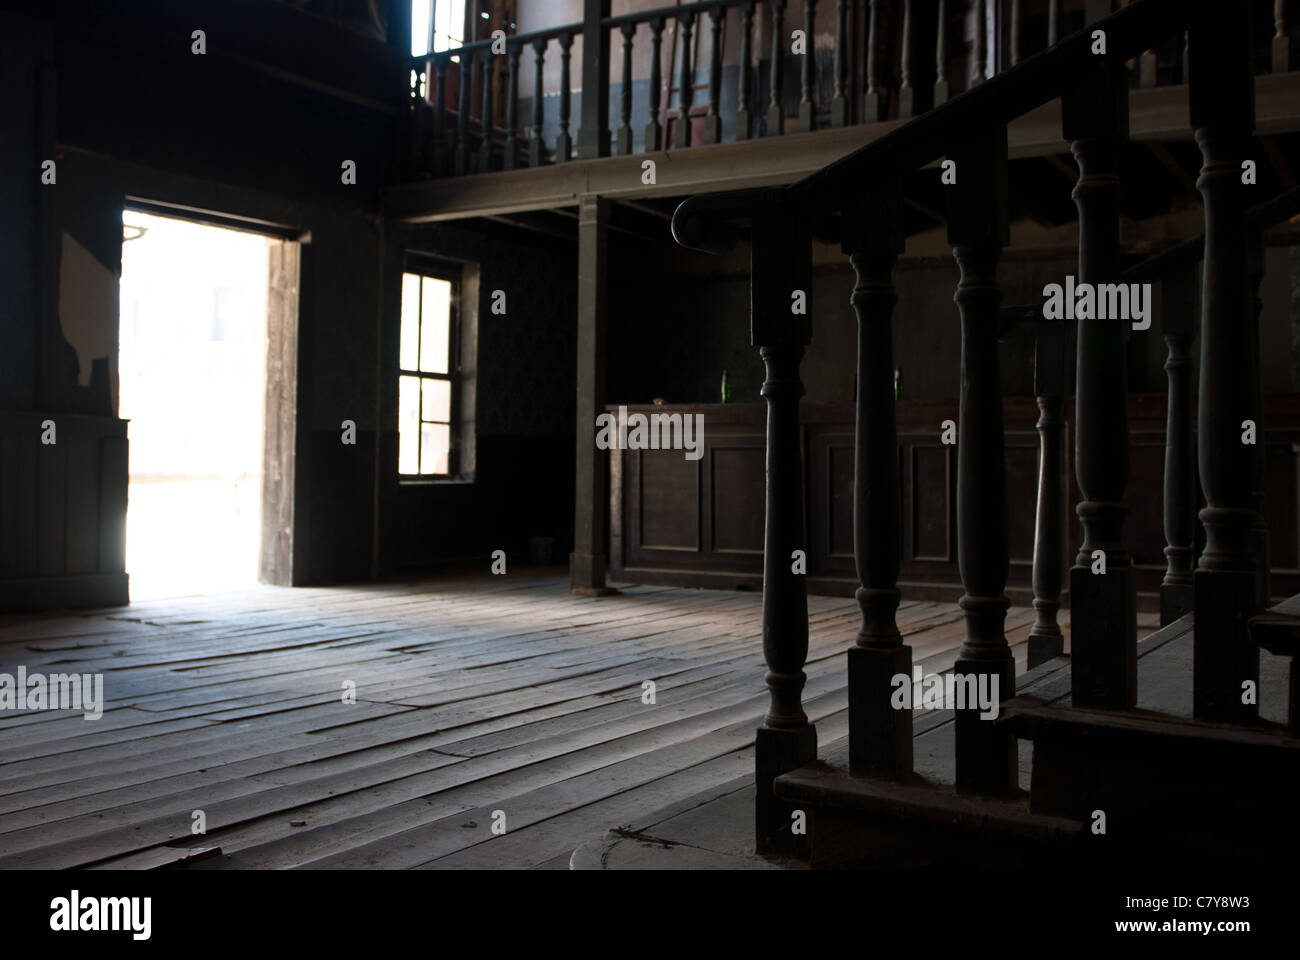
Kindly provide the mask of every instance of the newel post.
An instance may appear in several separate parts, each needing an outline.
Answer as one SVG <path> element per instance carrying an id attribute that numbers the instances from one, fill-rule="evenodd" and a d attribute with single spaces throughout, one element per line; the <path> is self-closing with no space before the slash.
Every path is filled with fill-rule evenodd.
<path id="1" fill-rule="evenodd" d="M 893 375 L 892 316 L 897 297 L 892 278 L 895 263 L 904 246 L 902 188 L 898 178 L 883 180 L 869 196 L 862 189 L 845 199 L 843 248 L 850 256 L 857 278 L 851 301 L 858 318 L 857 395 L 853 496 L 854 554 L 860 585 L 855 594 L 863 621 L 854 646 L 848 651 L 850 772 L 854 775 L 901 779 L 912 772 L 912 710 L 892 708 L 893 678 L 901 674 L 911 685 L 912 649 L 904 644 L 895 619 L 901 596 L 897 587 L 902 551 L 899 470 Z"/>
<path id="2" fill-rule="evenodd" d="M 1130 321 L 1120 318 L 1077 320 L 1075 468 L 1081 499 L 1076 509 L 1083 528 L 1082 544 L 1070 573 L 1072 681 L 1074 706 L 1125 710 L 1136 704 L 1136 598 L 1133 566 L 1122 539 L 1127 507 L 1123 504 L 1129 475 L 1126 348 Z M 1077 285 L 1120 282 L 1120 217 L 1117 155 L 1128 134 L 1128 95 L 1124 63 L 1097 54 L 1062 98 L 1063 131 L 1081 172 L 1073 193 L 1079 217 Z"/>
<path id="3" fill-rule="evenodd" d="M 964 590 L 960 603 L 965 615 L 965 637 L 952 672 L 967 685 L 1002 700 L 1015 696 L 1015 664 L 1004 631 L 1008 599 L 1004 593 L 1009 567 L 1003 412 L 998 356 L 999 308 L 1002 297 L 995 268 L 1009 236 L 1006 126 L 1001 126 L 973 139 L 953 157 L 959 174 L 950 203 L 948 233 L 961 274 L 955 297 L 961 315 L 961 356 L 957 494 L 958 565 Z M 968 693 L 964 707 L 955 711 L 956 785 L 959 792 L 993 795 L 1008 794 L 1017 784 L 1016 740 L 999 730 Z"/>
<path id="4" fill-rule="evenodd" d="M 751 263 L 751 342 L 759 349 L 767 373 L 761 392 L 767 404 L 766 465 L 766 517 L 764 551 L 762 634 L 771 704 L 756 737 L 756 839 L 758 852 L 800 853 L 805 850 L 808 836 L 791 834 L 792 806 L 774 797 L 771 783 L 776 777 L 816 758 L 816 732 L 803 710 L 801 700 L 808 647 L 807 591 L 803 566 L 795 564 L 795 551 L 807 552 L 803 519 L 803 471 L 799 403 L 804 391 L 798 367 L 811 336 L 811 237 L 806 223 L 776 210 L 755 216 L 752 232 Z"/>
<path id="5" fill-rule="evenodd" d="M 1254 125 L 1250 16 L 1217 17 L 1210 8 L 1199 10 L 1189 32 L 1189 114 L 1204 161 L 1197 185 L 1202 196 L 1205 225 L 1197 439 L 1201 486 L 1207 506 L 1200 513 L 1207 540 L 1194 576 L 1195 612 L 1193 671 L 1193 714 L 1198 719 L 1222 722 L 1250 722 L 1258 716 L 1257 697 L 1243 697 L 1243 686 L 1259 683 L 1259 649 L 1250 641 L 1246 622 L 1258 609 L 1256 554 L 1251 545 L 1256 518 L 1257 450 L 1263 440 L 1259 406 L 1257 342 L 1252 330 L 1253 307 L 1249 263 L 1249 232 L 1245 215 L 1253 188 L 1242 183 L 1242 163 Z M 1256 425 L 1251 438 L 1246 421 Z"/>

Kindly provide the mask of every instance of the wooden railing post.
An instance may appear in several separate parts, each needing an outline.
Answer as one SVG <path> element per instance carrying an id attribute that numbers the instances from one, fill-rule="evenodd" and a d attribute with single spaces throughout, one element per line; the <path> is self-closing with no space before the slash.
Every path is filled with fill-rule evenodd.
<path id="1" fill-rule="evenodd" d="M 554 157 L 556 163 L 566 162 L 571 158 L 573 143 L 570 131 L 572 91 L 571 84 L 571 62 L 573 37 L 571 33 L 565 32 L 558 37 L 561 53 L 561 82 L 559 106 L 559 129 Z"/>
<path id="2" fill-rule="evenodd" d="M 969 79 L 969 87 L 986 80 L 987 64 L 987 37 L 986 8 L 987 0 L 974 0 L 973 4 L 974 18 L 974 34 L 972 43 L 971 64 Z"/>
<path id="3" fill-rule="evenodd" d="M 798 128 L 800 132 L 810 132 L 816 129 L 816 57 L 814 44 L 817 0 L 804 0 L 805 50 L 801 64 L 801 93 Z"/>
<path id="4" fill-rule="evenodd" d="M 1162 326 L 1168 352 L 1164 367 L 1167 377 L 1167 408 L 1163 498 L 1166 569 L 1160 588 L 1160 621 L 1162 626 L 1173 622 L 1192 610 L 1195 525 L 1195 461 L 1192 422 L 1192 363 L 1189 351 L 1193 337 L 1195 266 L 1165 275 L 1162 287 Z"/>
<path id="5" fill-rule="evenodd" d="M 833 58 L 834 85 L 830 109 L 830 123 L 833 128 L 847 126 L 848 118 L 846 92 L 846 82 L 848 66 L 848 31 L 847 27 L 848 15 L 848 0 L 837 0 L 836 9 L 836 20 L 835 45 Z"/>
<path id="6" fill-rule="evenodd" d="M 1073 705 L 1106 709 L 1128 709 L 1136 704 L 1136 600 L 1134 571 L 1123 541 L 1124 499 L 1129 473 L 1126 354 L 1128 322 L 1122 318 L 1079 320 L 1077 341 L 1075 466 L 1081 501 L 1076 508 L 1084 529 L 1082 544 L 1070 574 Z M 1063 129 L 1081 173 L 1073 192 L 1079 218 L 1078 284 L 1116 283 L 1120 280 L 1119 181 L 1116 171 L 1117 154 L 1128 133 L 1127 78 L 1123 63 L 1098 54 L 1062 99 Z"/>
<path id="7" fill-rule="evenodd" d="M 691 124 L 690 111 L 693 101 L 694 64 L 692 58 L 692 36 L 694 24 L 694 13 L 688 13 L 678 15 L 678 25 L 680 33 L 680 41 L 681 59 L 679 77 L 679 104 L 677 130 L 675 144 L 678 149 L 691 147 Z"/>
<path id="8" fill-rule="evenodd" d="M 483 83 L 481 117 L 481 128 L 482 136 L 478 158 L 478 172 L 486 172 L 490 171 L 492 159 L 492 140 L 493 122 L 492 83 L 495 61 L 494 55 L 485 51 L 483 63 Z"/>
<path id="9" fill-rule="evenodd" d="M 892 315 L 897 299 L 892 280 L 894 264 L 904 245 L 901 179 L 876 184 L 867 204 L 865 190 L 846 197 L 843 205 L 844 251 L 850 255 L 857 279 L 851 299 L 858 321 L 857 387 L 853 505 L 855 563 L 860 585 L 855 594 L 863 621 L 854 646 L 848 651 L 850 772 L 854 775 L 902 779 L 912 772 L 912 712 L 891 707 L 892 678 L 900 674 L 911 679 L 912 649 L 904 644 L 895 619 L 900 596 L 897 584 L 901 560 L 900 485 L 893 376 Z"/>
<path id="10" fill-rule="evenodd" d="M 736 140 L 750 140 L 753 119 L 752 104 L 752 33 L 754 9 L 754 0 L 744 0 L 740 5 L 740 41 L 738 87 L 738 102 L 736 124 Z"/>
<path id="11" fill-rule="evenodd" d="M 610 156 L 609 104 L 610 72 L 610 30 L 601 22 L 610 16 L 611 0 L 583 0 L 583 60 L 581 68 L 582 97 L 580 126 L 578 132 L 578 156 L 584 159 Z"/>
<path id="12" fill-rule="evenodd" d="M 1015 664 L 1003 630 L 1009 602 L 1004 592 L 1009 568 L 1002 398 L 998 358 L 1000 288 L 995 271 L 1002 247 L 1009 242 L 1006 126 L 973 139 L 953 154 L 959 174 L 949 206 L 948 234 L 961 275 L 954 298 L 960 310 L 962 343 L 958 447 L 957 508 L 958 565 L 965 593 L 959 602 L 965 614 L 965 637 L 952 672 L 1003 700 L 1015 695 Z M 961 792 L 991 795 L 1005 795 L 1017 785 L 1016 741 L 998 729 L 968 697 L 964 708 L 955 712 L 956 787 Z"/>
<path id="13" fill-rule="evenodd" d="M 803 522 L 802 458 L 799 407 L 804 390 L 799 373 L 800 360 L 811 337 L 810 314 L 792 314 L 792 291 L 803 290 L 806 304 L 811 297 L 811 238 L 806 225 L 779 213 L 754 217 L 751 253 L 751 338 L 765 363 L 766 377 L 761 392 L 767 403 L 766 488 L 762 632 L 771 707 L 756 735 L 756 836 L 758 852 L 794 853 L 806 849 L 807 837 L 791 834 L 791 807 L 773 796 L 772 780 L 816 757 L 816 732 L 801 706 L 808 646 L 806 577 L 793 569 L 793 551 L 806 549 Z"/>
<path id="14" fill-rule="evenodd" d="M 518 75 L 521 47 L 517 44 L 513 44 L 508 48 L 507 103 L 506 125 L 507 131 L 504 147 L 503 169 L 512 171 L 517 165 L 518 141 Z"/>
<path id="15" fill-rule="evenodd" d="M 1061 0 L 1048 0 L 1048 47 L 1055 45 L 1060 40 L 1060 24 Z"/>
<path id="16" fill-rule="evenodd" d="M 722 139 L 722 127 L 720 113 L 722 66 L 722 25 L 725 9 L 721 7 L 709 8 L 711 42 L 710 48 L 709 97 L 707 112 L 704 122 L 703 143 L 708 144 L 720 143 Z"/>
<path id="17" fill-rule="evenodd" d="M 474 53 L 468 49 L 462 49 L 460 53 L 459 74 L 460 89 L 459 94 L 455 152 L 455 175 L 462 176 L 468 173 L 470 152 L 469 138 L 470 105 L 472 82 Z"/>
<path id="18" fill-rule="evenodd" d="M 652 34 L 652 49 L 649 85 L 649 117 L 645 132 L 645 152 L 659 151 L 662 147 L 662 127 L 660 121 L 660 95 L 662 83 L 661 63 L 662 39 L 665 23 L 663 18 L 656 17 L 649 20 Z"/>
<path id="19" fill-rule="evenodd" d="M 1033 604 L 1036 617 L 1028 637 L 1027 666 L 1031 668 L 1062 654 L 1064 647 L 1063 634 L 1057 620 L 1064 577 L 1065 541 L 1065 486 L 1063 436 L 1064 431 L 1063 408 L 1066 385 L 1065 368 L 1067 335 L 1062 323 L 1044 323 L 1038 328 L 1035 340 L 1035 393 L 1040 414 L 1037 424 L 1039 439 L 1039 471 L 1032 576 Z"/>
<path id="20" fill-rule="evenodd" d="M 784 34 L 784 14 L 787 0 L 768 0 L 771 11 L 773 25 L 770 68 L 770 101 L 765 120 L 766 136 L 782 135 L 783 131 L 783 119 L 782 102 L 784 69 L 784 54 L 787 40 Z"/>
<path id="21" fill-rule="evenodd" d="M 620 95 L 620 123 L 617 133 L 617 152 L 621 155 L 630 155 L 633 151 L 633 137 L 631 125 L 633 74 L 632 64 L 633 46 L 633 37 L 636 31 L 636 24 L 632 22 L 625 22 L 620 25 L 622 39 L 622 73 Z"/>
<path id="22" fill-rule="evenodd" d="M 532 43 L 535 56 L 534 71 L 534 85 L 532 109 L 532 127 L 529 148 L 529 167 L 541 166 L 545 159 L 545 147 L 543 138 L 544 116 L 544 60 L 548 41 L 544 38 L 535 38 Z"/>
<path id="23" fill-rule="evenodd" d="M 1205 226 L 1198 415 L 1198 455 L 1202 490 L 1207 505 L 1200 513 L 1207 540 L 1194 576 L 1195 601 L 1193 714 L 1198 719 L 1222 722 L 1251 722 L 1258 716 L 1257 698 L 1243 697 L 1243 684 L 1259 685 L 1259 649 L 1250 641 L 1245 621 L 1257 611 L 1256 561 L 1250 544 L 1255 520 L 1255 450 L 1244 443 L 1247 420 L 1255 423 L 1255 444 L 1262 442 L 1258 404 L 1258 360 L 1253 337 L 1241 321 L 1251 310 L 1246 211 L 1250 189 L 1241 183 L 1241 164 L 1255 123 L 1249 16 L 1221 17 L 1208 7 L 1197 14 L 1190 31 L 1189 112 L 1204 162 L 1197 184 L 1203 199 Z"/>
<path id="24" fill-rule="evenodd" d="M 1021 25 L 1022 13 L 1020 0 L 1011 0 L 1008 15 L 1010 20 L 1009 27 L 1009 60 L 1011 67 L 1019 63 L 1022 55 L 1021 42 Z"/>

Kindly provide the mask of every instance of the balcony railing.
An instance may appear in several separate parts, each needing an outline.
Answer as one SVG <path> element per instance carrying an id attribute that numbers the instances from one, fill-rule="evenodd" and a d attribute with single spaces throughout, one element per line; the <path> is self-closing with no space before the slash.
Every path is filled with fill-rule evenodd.
<path id="1" fill-rule="evenodd" d="M 1080 27 L 1110 3 L 1012 0 L 708 0 L 608 17 L 608 2 L 586 0 L 586 19 L 524 34 L 477 40 L 460 47 L 412 59 L 407 171 L 411 178 L 460 175 L 711 144 L 910 118 L 1011 67 Z M 1187 72 L 1185 31 L 1127 62 L 1130 89 L 1186 83 Z M 1253 41 L 1253 63 L 1256 74 L 1290 70 L 1293 42 L 1283 0 L 1276 0 Z M 649 77 L 633 77 L 633 53 L 642 43 L 650 46 Z M 634 114 L 633 87 L 644 79 L 649 87 L 643 115 Z M 547 87 L 547 58 L 560 57 L 558 89 Z M 578 89 L 574 88 L 572 57 L 576 39 L 581 41 Z M 622 53 L 616 78 L 610 53 L 616 41 Z M 582 112 L 574 131 L 575 93 Z M 521 116 L 521 94 L 531 103 Z M 1263 10 L 1268 0 L 1251 0 Z"/>

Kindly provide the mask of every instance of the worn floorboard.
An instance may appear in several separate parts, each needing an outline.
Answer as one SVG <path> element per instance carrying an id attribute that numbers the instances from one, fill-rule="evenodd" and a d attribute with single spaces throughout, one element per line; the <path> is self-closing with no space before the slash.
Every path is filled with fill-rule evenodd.
<path id="1" fill-rule="evenodd" d="M 766 707 L 757 594 L 634 586 L 611 598 L 573 598 L 558 571 L 542 569 L 500 576 L 453 574 L 428 582 L 294 590 L 270 587 L 142 602 L 125 609 L 0 617 L 0 672 L 102 674 L 105 705 L 98 721 L 71 710 L 0 711 L 0 867 L 245 868 L 560 868 L 574 849 L 616 824 L 731 783 L 752 771 L 753 732 Z M 850 600 L 810 596 L 807 707 L 825 745 L 843 737 L 846 723 L 844 653 L 858 628 L 857 606 Z M 962 637 L 961 613 L 954 604 L 903 602 L 898 619 L 916 661 L 932 672 L 950 667 Z M 1032 610 L 1011 608 L 1006 629 L 1022 670 Z M 655 703 L 642 703 L 645 681 L 655 681 Z M 191 832 L 197 810 L 206 818 L 206 834 Z M 505 835 L 491 828 L 504 814 Z"/>

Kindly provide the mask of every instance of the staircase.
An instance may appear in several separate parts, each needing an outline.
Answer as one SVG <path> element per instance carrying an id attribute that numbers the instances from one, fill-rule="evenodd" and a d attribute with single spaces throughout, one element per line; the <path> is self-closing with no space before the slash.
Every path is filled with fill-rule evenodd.
<path id="1" fill-rule="evenodd" d="M 672 229 L 680 245 L 706 252 L 726 251 L 747 235 L 751 248 L 751 338 L 767 366 L 767 482 L 763 632 L 771 705 L 756 738 L 755 841 L 759 853 L 806 857 L 814 866 L 911 866 L 957 861 L 983 865 L 1256 862 L 1300 846 L 1292 799 L 1300 782 L 1295 683 L 1282 678 L 1300 632 L 1300 600 L 1267 613 L 1268 549 L 1262 523 L 1263 455 L 1243 430 L 1260 422 L 1258 287 L 1262 274 L 1259 203 L 1243 174 L 1243 158 L 1254 155 L 1252 28 L 1248 8 L 1193 0 L 1136 0 L 790 187 L 694 197 L 677 208 Z M 1118 158 L 1127 138 L 1129 85 L 1126 64 L 1187 31 L 1191 125 L 1204 160 L 1199 181 L 1205 220 L 1198 411 L 1194 438 L 1188 357 L 1192 318 L 1165 322 L 1170 351 L 1170 405 L 1164 484 L 1168 569 L 1162 591 L 1164 630 L 1137 644 L 1134 569 L 1123 542 L 1128 484 L 1126 350 L 1132 331 L 1127 319 L 1084 315 L 1074 324 L 1037 322 L 1036 390 L 1043 413 L 1035 559 L 1035 669 L 1017 679 L 1005 634 L 1008 506 L 997 341 L 1005 330 L 997 263 L 1009 239 L 1006 125 L 1046 102 L 1060 100 L 1063 132 L 1077 161 L 1078 285 L 1122 282 Z M 966 704 L 918 719 L 893 695 L 913 663 L 896 625 L 901 524 L 892 378 L 893 268 L 904 248 L 902 176 L 929 167 L 956 172 L 948 188 L 948 234 L 961 275 L 956 293 L 962 340 L 957 456 L 957 546 L 966 630 L 954 676 L 999 692 L 995 720 Z M 813 237 L 838 239 L 858 275 L 851 299 L 859 321 L 854 491 L 854 548 L 863 624 L 848 654 L 849 738 L 846 755 L 817 758 L 817 732 L 801 708 L 808 628 L 805 586 L 788 559 L 805 543 L 799 422 L 800 360 L 812 334 L 809 318 L 789 311 L 792 291 L 810 291 Z M 1059 412 L 1072 380 L 1076 414 L 1075 458 L 1083 542 L 1068 574 L 1063 570 Z M 1207 542 L 1193 570 L 1196 465 L 1206 506 L 1199 514 Z M 1070 657 L 1055 619 L 1063 585 L 1072 601 Z"/>

